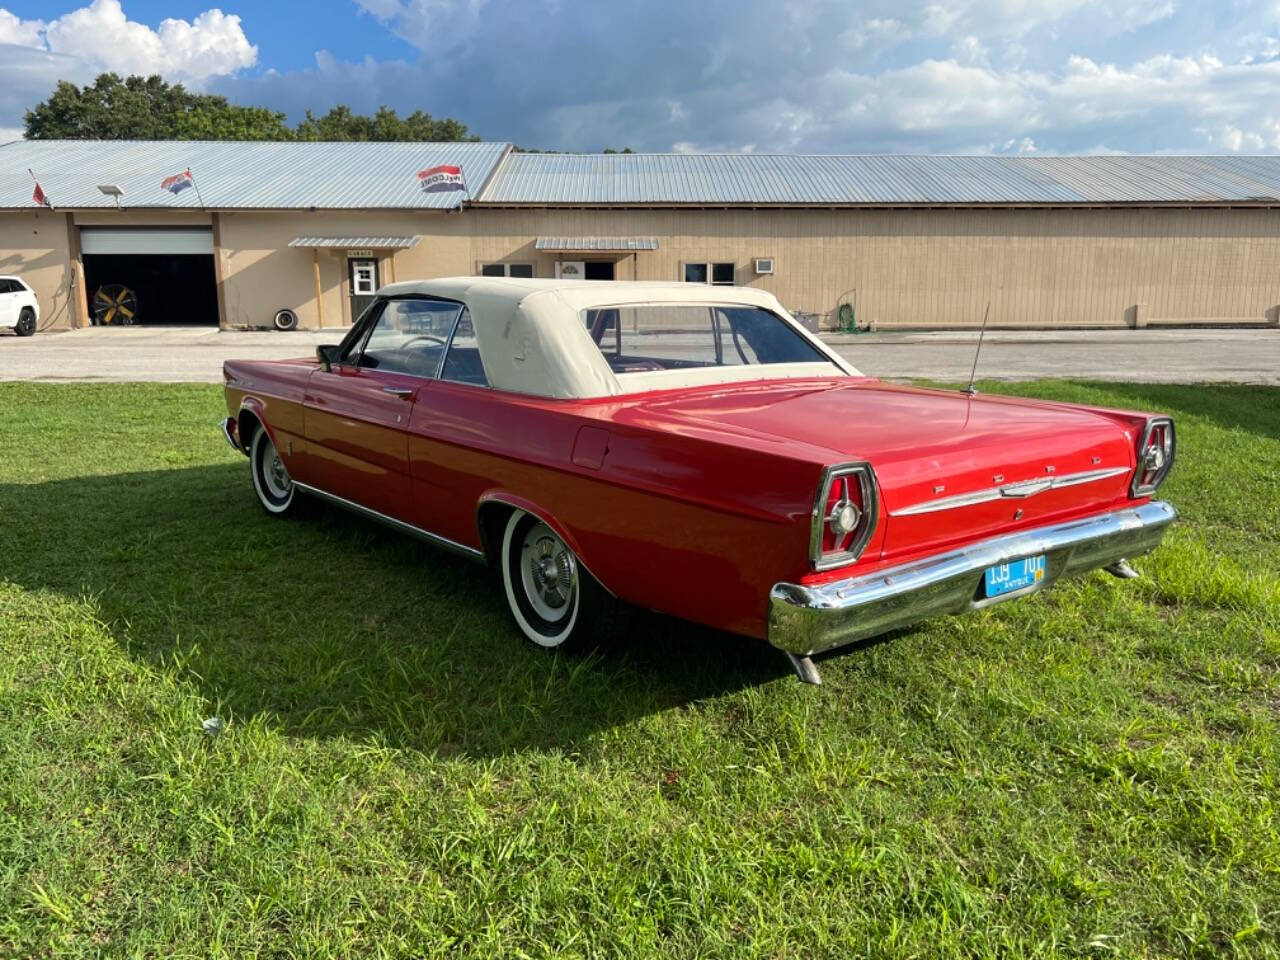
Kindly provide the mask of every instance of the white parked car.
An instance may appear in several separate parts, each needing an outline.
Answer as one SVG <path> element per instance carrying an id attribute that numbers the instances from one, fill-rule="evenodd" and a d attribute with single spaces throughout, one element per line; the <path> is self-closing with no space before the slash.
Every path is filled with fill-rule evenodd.
<path id="1" fill-rule="evenodd" d="M 0 275 L 0 329 L 11 328 L 20 336 L 30 336 L 36 332 L 39 315 L 39 305 L 35 292 L 19 277 Z"/>

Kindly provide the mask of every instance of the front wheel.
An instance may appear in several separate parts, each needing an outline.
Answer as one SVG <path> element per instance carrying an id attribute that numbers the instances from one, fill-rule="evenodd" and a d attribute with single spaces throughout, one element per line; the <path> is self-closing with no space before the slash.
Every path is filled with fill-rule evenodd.
<path id="1" fill-rule="evenodd" d="M 537 516 L 515 509 L 506 524 L 501 549 L 501 569 L 504 589 L 512 617 L 525 638 L 541 647 L 563 650 L 568 653 L 583 653 L 609 645 L 624 629 L 625 605 L 605 591 L 581 565 L 573 551 L 551 527 Z"/>
<path id="2" fill-rule="evenodd" d="M 280 515 L 287 513 L 293 505 L 296 493 L 295 487 L 284 464 L 264 427 L 259 427 L 254 433 L 250 449 L 250 462 L 253 485 L 261 505 L 269 514 Z"/>
<path id="3" fill-rule="evenodd" d="M 15 330 L 18 336 L 27 337 L 32 336 L 36 331 L 36 321 L 34 313 L 30 308 L 22 310 L 15 328 Z"/>

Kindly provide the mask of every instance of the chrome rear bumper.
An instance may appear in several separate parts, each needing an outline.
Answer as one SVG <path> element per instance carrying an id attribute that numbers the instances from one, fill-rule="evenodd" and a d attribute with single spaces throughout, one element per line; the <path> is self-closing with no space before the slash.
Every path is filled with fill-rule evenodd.
<path id="1" fill-rule="evenodd" d="M 221 423 L 222 433 L 228 444 L 236 451 L 247 455 L 247 451 L 240 446 L 238 439 L 238 425 L 236 419 L 231 417 L 226 417 Z"/>
<path id="2" fill-rule="evenodd" d="M 788 653 L 803 657 L 900 628 L 934 616 L 964 612 L 1035 592 L 1061 577 L 1098 568 L 1148 552 L 1159 544 L 1176 512 L 1167 502 L 1154 501 L 1079 520 L 989 539 L 962 548 L 860 576 L 811 586 L 780 582 L 771 590 L 768 626 L 768 642 Z M 1045 578 L 1034 586 L 989 600 L 982 595 L 984 572 L 990 566 L 1040 554 L 1046 555 Z"/>

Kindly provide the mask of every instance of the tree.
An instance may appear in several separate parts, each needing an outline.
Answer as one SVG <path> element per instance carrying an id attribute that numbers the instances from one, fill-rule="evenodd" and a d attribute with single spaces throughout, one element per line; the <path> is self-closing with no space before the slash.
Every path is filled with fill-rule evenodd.
<path id="1" fill-rule="evenodd" d="M 104 73 L 92 84 L 81 88 L 70 82 L 60 81 L 51 96 L 25 113 L 27 139 L 281 140 L 446 141 L 478 140 L 463 123 L 452 118 L 437 119 L 419 109 L 402 118 L 395 110 L 382 105 L 372 117 L 358 114 L 341 104 L 318 118 L 310 110 L 295 128 L 290 128 L 283 113 L 262 107 L 234 105 L 222 96 L 192 93 L 179 84 L 169 84 L 158 75 L 121 77 L 113 73 Z"/>
<path id="2" fill-rule="evenodd" d="M 418 109 L 402 119 L 395 110 L 384 105 L 371 117 L 354 113 L 345 105 L 337 105 L 322 117 L 316 117 L 309 109 L 295 131 L 299 140 L 346 141 L 474 141 L 481 139 L 469 133 L 465 125 L 452 118 L 437 119 Z"/>
<path id="3" fill-rule="evenodd" d="M 83 87 L 61 80 L 50 97 L 24 114 L 27 139 L 77 139 L 379 141 L 479 141 L 462 122 L 450 117 L 436 118 L 419 109 L 403 117 L 390 107 L 381 106 L 372 117 L 355 113 L 347 105 L 338 105 L 319 117 L 309 110 L 295 128 L 288 125 L 284 113 L 263 107 L 232 104 L 225 97 L 190 92 L 180 84 L 170 84 L 157 75 L 121 77 L 114 73 L 105 73 Z M 544 152 L 515 146 L 516 152 Z M 604 153 L 620 152 L 609 147 Z M 630 146 L 620 153 L 632 153 Z"/>
<path id="4" fill-rule="evenodd" d="M 122 78 L 114 73 L 104 73 L 93 84 L 82 87 L 61 80 L 50 97 L 25 113 L 26 136 L 30 139 L 227 139 L 280 140 L 293 137 L 282 113 L 264 108 L 233 105 L 221 96 L 189 93 L 181 84 L 169 84 L 159 76 Z"/>

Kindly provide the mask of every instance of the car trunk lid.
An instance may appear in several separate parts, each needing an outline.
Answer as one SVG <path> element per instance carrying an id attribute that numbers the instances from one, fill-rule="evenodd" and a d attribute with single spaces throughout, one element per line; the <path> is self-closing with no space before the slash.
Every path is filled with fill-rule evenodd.
<path id="1" fill-rule="evenodd" d="M 888 524 L 880 541 L 884 558 L 896 557 L 1088 511 L 1125 497 L 1133 463 L 1134 438 L 1123 424 L 1105 415 L 1070 407 L 1008 398 L 897 386 L 869 380 L 833 379 L 818 381 L 760 384 L 747 389 L 689 392 L 645 401 L 646 413 L 762 434 L 830 450 L 834 459 L 869 460 L 875 471 Z"/>

